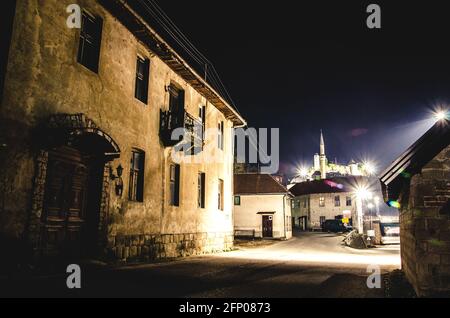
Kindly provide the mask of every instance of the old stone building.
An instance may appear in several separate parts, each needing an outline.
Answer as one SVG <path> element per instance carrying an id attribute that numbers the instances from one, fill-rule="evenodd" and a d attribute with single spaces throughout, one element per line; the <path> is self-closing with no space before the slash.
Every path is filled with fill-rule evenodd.
<path id="1" fill-rule="evenodd" d="M 88 257 L 106 257 L 118 260 L 168 258 L 230 249 L 233 243 L 233 163 L 231 129 L 246 123 L 239 113 L 190 67 L 154 30 L 147 20 L 135 8 L 136 1 L 110 0 L 18 0 L 12 13 L 11 36 L 0 111 L 0 231 L 2 249 L 12 249 L 23 257 L 61 256 Z M 77 3 L 82 10 L 82 28 L 69 28 L 67 7 Z M 181 143 L 187 140 L 192 148 L 179 152 L 180 140 L 172 141 L 171 134 L 177 128 L 184 128 L 188 131 Z M 222 159 L 213 161 L 197 160 L 174 160 L 173 152 L 183 159 L 215 156 Z M 204 130 L 219 127 L 218 134 L 204 134 Z"/>
<path id="2" fill-rule="evenodd" d="M 404 153 L 382 174 L 381 181 L 384 191 L 385 199 L 387 203 L 400 209 L 400 231 L 402 268 L 419 296 L 427 296 L 450 295 L 450 145 L 450 124 L 448 120 L 442 119 Z"/>

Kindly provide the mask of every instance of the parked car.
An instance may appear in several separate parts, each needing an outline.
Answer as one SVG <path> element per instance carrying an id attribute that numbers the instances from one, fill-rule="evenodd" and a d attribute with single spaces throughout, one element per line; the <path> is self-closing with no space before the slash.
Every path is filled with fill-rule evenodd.
<path id="1" fill-rule="evenodd" d="M 384 245 L 396 245 L 400 244 L 400 224 L 398 223 L 382 223 L 380 224 L 381 230 L 381 243 Z"/>
<path id="2" fill-rule="evenodd" d="M 326 220 L 322 225 L 322 231 L 325 232 L 339 233 L 344 232 L 350 232 L 352 228 L 347 226 L 340 220 Z"/>

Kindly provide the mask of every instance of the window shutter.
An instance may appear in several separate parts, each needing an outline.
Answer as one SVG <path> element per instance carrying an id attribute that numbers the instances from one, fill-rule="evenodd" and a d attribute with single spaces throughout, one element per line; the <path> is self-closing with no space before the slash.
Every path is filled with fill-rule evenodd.
<path id="1" fill-rule="evenodd" d="M 179 206 L 180 202 L 180 165 L 175 165 L 175 180 L 174 199 L 174 204 L 175 206 Z"/>
<path id="2" fill-rule="evenodd" d="M 201 204 L 202 208 L 205 208 L 206 190 L 206 175 L 207 174 L 203 173 L 201 175 L 201 186 L 202 190 L 201 197 Z"/>
<path id="3" fill-rule="evenodd" d="M 144 191 L 145 167 L 145 153 L 141 152 L 139 154 L 138 152 L 139 163 L 138 161 L 139 168 L 138 183 L 138 187 L 136 195 L 137 198 L 136 198 L 138 202 L 143 202 L 144 200 Z"/>

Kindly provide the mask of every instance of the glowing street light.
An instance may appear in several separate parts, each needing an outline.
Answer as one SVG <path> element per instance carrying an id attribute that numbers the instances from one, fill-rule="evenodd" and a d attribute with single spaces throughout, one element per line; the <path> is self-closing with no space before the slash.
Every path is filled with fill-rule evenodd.
<path id="1" fill-rule="evenodd" d="M 299 168 L 298 172 L 300 176 L 300 177 L 304 178 L 308 177 L 308 169 L 304 167 L 300 167 L 302 168 Z"/>
<path id="2" fill-rule="evenodd" d="M 434 112 L 434 116 L 437 122 L 445 120 L 449 118 L 449 115 L 447 110 L 439 110 Z"/>
<path id="3" fill-rule="evenodd" d="M 373 197 L 373 193 L 365 186 L 358 186 L 357 188 L 356 186 L 355 194 L 358 199 L 363 200 L 367 200 L 372 198 Z"/>
<path id="4" fill-rule="evenodd" d="M 374 163 L 368 161 L 363 164 L 363 166 L 366 172 L 370 175 L 375 175 L 376 173 L 376 168 Z"/>

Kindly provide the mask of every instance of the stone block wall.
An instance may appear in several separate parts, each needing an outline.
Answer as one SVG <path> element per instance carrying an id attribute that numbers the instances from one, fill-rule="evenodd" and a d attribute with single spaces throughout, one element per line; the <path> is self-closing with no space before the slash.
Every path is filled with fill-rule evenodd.
<path id="1" fill-rule="evenodd" d="M 450 294 L 450 214 L 444 207 L 450 198 L 450 145 L 422 169 L 421 173 L 412 177 L 408 193 L 404 193 L 401 201 L 402 207 L 400 215 L 401 233 L 401 247 L 402 267 L 408 279 L 414 287 L 419 296 L 434 296 Z"/>
<path id="2" fill-rule="evenodd" d="M 115 236 L 111 238 L 108 244 L 108 252 L 115 260 L 122 261 L 147 261 L 165 259 L 171 259 L 181 257 L 195 256 L 213 253 L 231 251 L 233 247 L 234 238 L 233 233 L 195 233 L 193 234 L 170 234 L 148 235 Z"/>

